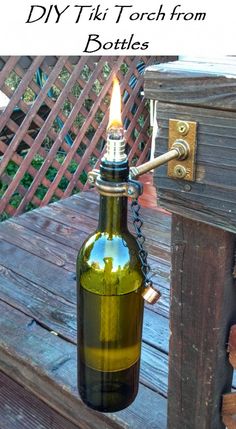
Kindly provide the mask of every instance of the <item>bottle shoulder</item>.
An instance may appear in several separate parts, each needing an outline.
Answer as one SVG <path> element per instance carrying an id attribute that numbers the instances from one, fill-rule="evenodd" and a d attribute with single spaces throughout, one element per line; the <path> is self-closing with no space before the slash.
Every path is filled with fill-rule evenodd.
<path id="1" fill-rule="evenodd" d="M 138 246 L 135 238 L 128 231 L 122 235 L 114 234 L 110 234 L 102 232 L 96 232 L 89 237 L 84 243 L 79 253 L 77 263 L 77 271 L 81 286 L 91 291 L 103 294 L 119 294 L 128 293 L 139 288 L 142 284 L 143 278 L 141 270 L 141 265 L 138 253 Z"/>
<path id="2" fill-rule="evenodd" d="M 131 253 L 131 257 L 132 255 L 136 256 L 138 253 L 138 247 L 137 242 L 134 236 L 128 231 L 121 234 L 111 234 L 104 232 L 96 231 L 86 238 L 79 252 L 78 257 L 87 257 L 96 251 L 103 251 L 103 253 L 115 252 L 117 253 L 123 251 L 127 255 L 129 250 Z"/>

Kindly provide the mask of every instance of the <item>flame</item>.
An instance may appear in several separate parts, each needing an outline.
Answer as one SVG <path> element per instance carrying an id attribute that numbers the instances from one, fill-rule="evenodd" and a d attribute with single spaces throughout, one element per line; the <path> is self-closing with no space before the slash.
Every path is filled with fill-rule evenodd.
<path id="1" fill-rule="evenodd" d="M 115 77 L 113 81 L 113 87 L 111 100 L 110 107 L 109 121 L 107 129 L 116 128 L 121 128 L 124 126 L 123 125 L 121 117 L 121 95 L 119 82 L 117 78 Z"/>

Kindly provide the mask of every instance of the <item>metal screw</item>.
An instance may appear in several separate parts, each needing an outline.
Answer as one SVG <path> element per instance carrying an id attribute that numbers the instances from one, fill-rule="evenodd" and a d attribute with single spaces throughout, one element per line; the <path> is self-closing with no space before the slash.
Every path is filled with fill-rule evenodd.
<path id="1" fill-rule="evenodd" d="M 88 175 L 88 182 L 91 184 L 93 184 L 95 181 L 94 177 L 90 175 Z"/>
<path id="2" fill-rule="evenodd" d="M 134 190 L 132 188 L 128 188 L 128 192 L 127 190 L 128 195 L 133 195 L 134 194 Z"/>
<path id="3" fill-rule="evenodd" d="M 182 121 L 178 121 L 177 125 L 177 129 L 180 134 L 184 136 L 188 134 L 189 129 L 189 125 L 188 122 Z"/>
<path id="4" fill-rule="evenodd" d="M 187 173 L 186 168 L 181 165 L 176 165 L 174 169 L 174 175 L 175 177 L 180 179 L 185 177 Z"/>
<path id="5" fill-rule="evenodd" d="M 188 192 L 191 191 L 192 187 L 188 184 L 187 183 L 184 187 L 184 190 Z"/>

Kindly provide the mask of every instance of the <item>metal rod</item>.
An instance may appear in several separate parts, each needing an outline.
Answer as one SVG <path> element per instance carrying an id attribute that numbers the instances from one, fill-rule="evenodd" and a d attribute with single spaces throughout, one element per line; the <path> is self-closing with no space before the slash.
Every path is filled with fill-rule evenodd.
<path id="1" fill-rule="evenodd" d="M 158 157 L 139 166 L 131 167 L 130 169 L 131 177 L 137 177 L 148 172 L 149 171 L 160 166 L 165 163 L 169 161 L 180 157 L 180 153 L 178 149 L 179 148 L 174 148 L 169 151 Z"/>

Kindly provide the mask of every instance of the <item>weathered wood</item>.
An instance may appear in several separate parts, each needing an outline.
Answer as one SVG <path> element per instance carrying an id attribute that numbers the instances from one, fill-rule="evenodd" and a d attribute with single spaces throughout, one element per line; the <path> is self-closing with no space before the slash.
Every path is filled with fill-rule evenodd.
<path id="1" fill-rule="evenodd" d="M 55 219 L 51 219 L 47 217 L 42 213 L 37 210 L 33 210 L 35 211 L 30 212 L 30 217 L 28 217 L 29 213 L 19 216 L 15 218 L 13 223 L 27 227 L 30 230 L 52 239 L 56 243 L 68 245 L 78 251 L 78 244 L 84 241 L 87 236 L 87 233 L 78 229 L 77 229 L 70 225 L 66 225 L 60 222 Z"/>
<path id="2" fill-rule="evenodd" d="M 228 429 L 236 429 L 236 393 L 229 393 L 224 395 L 223 394 L 222 407 L 222 417 L 223 421 L 227 428 Z"/>
<path id="3" fill-rule="evenodd" d="M 46 289 L 52 291 L 70 302 L 74 302 L 75 296 L 75 273 L 63 269 L 44 259 L 39 258 L 38 256 L 34 255 L 3 240 L 1 240 L 0 245 L 1 252 L 0 257 L 0 264 L 5 267 L 15 272 L 21 276 L 33 282 L 42 286 Z M 62 266 L 63 262 L 61 262 Z"/>
<path id="4" fill-rule="evenodd" d="M 145 76 L 145 97 L 155 99 L 162 102 L 173 103 L 180 105 L 188 105 L 232 110 L 236 111 L 236 58 L 229 64 L 217 64 L 206 62 L 197 62 L 178 61 L 164 64 L 154 65 L 147 68 Z"/>
<path id="5" fill-rule="evenodd" d="M 0 225 L 0 239 L 12 244 L 25 250 L 31 254 L 38 256 L 40 259 L 44 259 L 48 261 L 57 266 L 62 267 L 68 271 L 73 272 L 75 268 L 75 262 L 77 254 L 76 250 L 72 249 L 68 245 L 60 244 L 60 247 L 55 241 L 35 232 L 34 234 L 33 232 L 23 226 L 13 223 L 5 222 L 3 229 Z M 81 239 L 77 242 L 78 248 L 82 245 L 82 240 Z"/>
<path id="6" fill-rule="evenodd" d="M 2 266 L 0 266 L 0 281 L 1 285 L 0 292 L 0 299 L 5 302 L 9 303 L 13 307 L 21 311 L 30 317 L 35 319 L 40 325 L 45 327 L 49 330 L 57 333 L 68 341 L 76 344 L 76 307 L 75 302 L 69 302 L 54 293 Z M 146 308 L 145 313 L 143 339 L 146 343 L 167 353 L 168 351 L 168 339 L 169 335 L 168 320 L 160 315 L 154 312 L 149 308 Z"/>
<path id="7" fill-rule="evenodd" d="M 68 235 L 68 230 L 66 230 L 67 240 L 67 246 L 57 246 L 51 238 L 46 239 L 40 235 L 42 234 L 47 236 L 47 230 L 43 234 L 43 228 L 36 234 L 32 234 L 28 228 L 35 227 L 39 218 L 34 215 L 38 212 L 33 212 L 13 221 L 5 222 L 0 228 L 0 234 L 4 239 L 0 244 L 2 251 L 0 257 L 0 263 L 5 267 L 41 286 L 47 289 L 50 284 L 50 290 L 68 300 L 74 303 L 75 291 L 75 266 L 76 254 L 83 241 L 78 234 L 78 241 L 72 246 L 76 251 L 72 252 L 68 245 L 73 242 Z M 169 260 L 169 254 L 165 250 L 165 246 L 153 241 L 153 244 L 148 244 L 147 248 L 150 252 L 150 262 L 154 274 L 153 281 L 156 287 L 161 291 L 162 299 L 156 304 L 152 306 L 152 310 L 168 318 L 169 308 L 169 264 L 166 264 L 166 259 Z M 71 225 L 73 223 L 76 228 L 80 230 L 84 230 L 84 223 L 87 222 L 86 230 L 87 234 L 91 233 L 95 229 L 97 222 L 92 225 L 91 220 L 91 215 L 86 217 L 80 217 L 80 209 L 83 199 L 80 199 L 76 207 L 77 211 L 70 214 L 70 210 L 63 208 L 66 204 L 66 200 L 61 203 L 57 203 L 50 207 L 46 207 L 40 210 L 41 215 L 49 212 L 52 219 Z M 30 253 L 31 265 L 30 270 L 24 267 L 23 261 Z M 54 227 L 57 231 L 58 238 L 61 230 L 60 225 L 58 228 Z M 66 274 L 59 268 L 65 268 L 70 271 Z M 93 203 L 91 203 L 90 211 L 95 212 Z M 27 229 L 18 226 L 17 222 L 25 225 Z M 47 228 L 51 220 L 46 218 L 46 224 Z M 154 234 L 151 228 L 149 235 Z M 22 222 L 23 218 L 27 219 L 26 222 Z M 9 255 L 14 255 L 14 258 L 10 258 Z M 162 232 L 159 226 L 159 234 Z M 45 275 L 42 275 L 41 267 Z M 16 248 L 12 243 L 17 244 Z"/>
<path id="8" fill-rule="evenodd" d="M 55 333 L 67 341 L 76 344 L 76 305 L 68 302 L 43 288 L 0 266 L 0 281 L 1 285 L 0 292 L 0 299 L 30 317 L 41 326 L 49 331 Z M 169 335 L 168 324 L 168 320 L 146 308 L 145 312 L 143 338 L 144 342 L 142 352 L 141 375 L 141 382 L 153 390 L 159 392 L 164 395 L 167 396 L 167 374 L 168 370 L 167 359 L 168 339 Z M 158 329 L 154 328 L 157 324 Z"/>
<path id="9" fill-rule="evenodd" d="M 62 210 L 65 200 L 58 209 L 56 223 L 54 207 L 58 207 L 57 203 L 50 207 L 41 209 L 3 223 L 0 227 L 1 245 L 9 247 L 13 244 L 12 251 L 3 250 L 1 254 L 6 256 L 1 260 L 7 267 L 0 266 L 0 299 L 32 318 L 42 327 L 55 332 L 63 339 L 75 344 L 76 333 L 75 328 L 75 281 L 69 285 L 69 289 L 61 287 L 57 288 L 58 279 L 65 278 L 61 271 L 69 268 L 70 259 L 75 259 L 78 248 L 78 242 L 74 242 L 70 239 L 80 230 L 83 219 L 78 222 L 77 217 L 79 213 L 78 207 L 72 212 L 72 216 L 77 219 L 76 228 L 68 229 L 64 224 L 68 208 Z M 141 372 L 141 383 L 154 391 L 160 392 L 166 396 L 167 382 L 167 362 L 168 320 L 147 308 L 145 312 L 143 340 L 144 338 Z M 156 309 L 159 313 L 168 315 L 168 286 L 166 282 L 169 272 L 164 268 L 162 281 L 162 268 L 160 265 L 157 275 L 163 295 L 162 302 Z M 87 219 L 87 233 L 94 229 L 96 221 L 91 214 Z M 50 276 L 50 266 L 44 265 L 47 261 L 53 264 L 53 272 L 57 266 L 58 272 L 53 280 Z M 97 203 L 98 197 L 90 199 L 89 192 L 87 199 L 92 204 L 89 211 L 98 212 L 93 208 Z M 26 260 L 27 256 L 30 257 L 31 270 L 25 269 L 21 261 Z M 43 223 L 38 220 L 43 217 L 42 213 L 52 211 L 53 221 L 45 216 Z M 49 239 L 47 230 L 51 231 L 49 225 L 53 222 L 54 235 Z M 59 236 L 64 236 L 63 246 L 57 246 Z M 77 202 L 82 206 L 85 200 L 81 196 Z M 44 267 L 43 272 L 39 273 L 35 267 Z M 9 264 L 9 254 L 15 255 Z M 159 266 L 155 260 L 152 260 L 154 267 Z M 74 292 L 69 296 L 69 290 Z M 165 286 L 166 290 L 162 287 L 161 282 Z"/>
<path id="10" fill-rule="evenodd" d="M 58 429 L 78 429 L 82 428 L 79 423 L 75 425 L 63 417 L 35 396 L 1 372 L 0 373 L 0 428 L 4 429 L 8 428 L 13 429 Z"/>
<path id="11" fill-rule="evenodd" d="M 81 244 L 81 238 L 86 236 L 83 232 L 88 234 L 97 228 L 98 210 L 98 204 L 99 198 L 97 194 L 89 192 L 74 196 L 62 202 L 57 203 L 15 219 L 12 222 L 12 229 L 17 228 L 16 224 L 21 224 L 30 229 L 36 230 L 41 234 L 48 235 L 51 228 L 56 231 L 52 238 L 57 241 L 57 232 L 60 237 L 60 231 L 68 238 L 65 244 L 78 250 Z M 170 225 L 171 219 L 160 212 L 148 209 L 142 209 L 142 214 L 144 222 L 143 231 L 147 239 L 147 245 L 153 257 L 158 255 L 165 262 L 169 260 L 170 237 Z M 130 213 L 129 225 L 132 230 L 132 221 Z M 6 228 L 10 228 L 11 222 L 6 222 Z M 82 236 L 75 232 L 80 230 Z M 20 227 L 18 233 L 20 235 Z"/>
<path id="12" fill-rule="evenodd" d="M 91 424 L 91 428 L 96 427 L 97 429 L 103 420 L 103 415 L 93 416 L 83 407 L 80 406 L 81 402 L 77 395 L 76 388 L 76 377 L 74 371 L 71 374 L 67 367 L 72 364 L 75 371 L 76 355 L 75 346 L 66 342 L 45 330 L 35 323 L 31 319 L 5 304 L 0 302 L 1 339 L 0 362 L 1 369 L 18 382 L 23 383 L 30 390 L 36 394 L 55 409 L 60 410 L 62 415 L 68 413 L 72 417 L 68 419 L 76 423 L 80 417 L 81 427 L 84 421 L 86 425 Z M 63 400 L 64 394 L 68 401 Z M 108 427 L 112 427 L 107 420 Z M 67 393 L 63 392 L 66 386 Z"/>
<path id="13" fill-rule="evenodd" d="M 50 330 L 54 331 L 67 340 L 75 342 L 75 306 L 55 295 L 54 282 L 52 286 L 54 293 L 44 289 L 40 284 L 45 285 L 47 283 L 46 278 L 42 282 L 41 277 L 37 278 L 38 285 L 21 276 L 25 273 L 20 271 L 21 275 L 3 267 L 2 266 L 0 276 L 2 286 L 0 294 L 0 298 L 22 311 Z M 52 240 L 45 240 L 46 252 L 43 253 L 44 240 L 41 245 L 42 233 L 44 229 L 40 223 L 41 229 L 38 228 L 38 233 L 31 236 L 29 227 L 36 226 L 43 212 L 47 211 L 47 207 L 39 211 L 35 211 L 5 223 L 0 228 L 0 234 L 8 241 L 16 244 L 20 247 L 39 256 L 55 265 L 59 262 L 59 266 L 66 268 L 66 264 L 72 256 L 67 246 L 56 246 Z M 146 320 L 144 324 L 144 341 L 148 344 L 160 348 L 160 341 L 162 344 L 161 350 L 167 351 L 168 330 L 166 320 L 164 333 L 160 331 L 163 319 L 158 313 L 168 316 L 169 309 L 168 302 L 168 291 L 167 294 L 161 285 L 168 289 L 169 267 L 166 273 L 161 266 L 157 277 L 157 287 L 162 289 L 162 302 L 156 306 L 157 318 L 151 319 L 152 311 L 147 310 Z M 147 358 L 144 362 L 143 382 L 147 385 L 149 376 L 148 363 L 149 358 L 154 354 L 157 367 L 157 383 L 154 375 L 152 388 L 163 392 L 162 385 L 158 380 L 162 371 L 162 359 L 156 351 L 146 354 Z M 25 218 L 23 232 L 23 236 L 21 228 L 15 227 Z M 72 235 L 68 235 L 68 229 L 66 231 L 67 244 L 71 244 Z M 16 265 L 11 268 L 18 272 L 18 259 L 16 259 Z M 83 205 L 84 200 L 80 195 L 79 202 L 79 207 Z M 64 212 L 61 210 L 61 222 L 65 219 Z M 57 257 L 52 255 L 57 248 Z M 62 277 L 59 270 L 56 278 Z M 49 225 L 53 221 L 44 219 Z M 153 265 L 153 269 L 157 268 L 156 261 Z M 52 205 L 51 210 L 59 204 Z M 58 228 L 57 240 L 60 235 Z M 47 230 L 43 232 L 47 237 Z M 78 249 L 78 242 L 74 247 Z M 63 290 L 60 290 L 60 294 L 64 294 Z M 77 230 L 73 229 L 73 235 Z M 75 281 L 72 288 L 75 289 Z M 92 225 L 88 231 L 91 232 Z M 59 205 L 64 205 L 65 201 Z M 35 243 L 39 243 L 38 247 Z M 68 299 L 68 295 L 64 296 Z"/>
<path id="14" fill-rule="evenodd" d="M 232 415 L 236 414 L 236 393 L 228 393 L 224 395 L 223 394 L 222 410 L 222 414 L 225 415 Z"/>
<path id="15" fill-rule="evenodd" d="M 74 272 L 70 270 L 71 258 L 75 255 L 79 241 L 96 226 L 98 198 L 94 193 L 89 192 L 27 214 L 3 223 L 0 228 L 2 250 L 1 254 L 0 285 L 0 298 L 10 305 L 7 311 L 0 309 L 0 323 L 5 339 L 0 347 L 0 365 L 7 373 L 26 386 L 45 401 L 73 422 L 78 423 L 79 416 L 82 411 L 82 427 L 98 428 L 105 426 L 104 422 L 95 423 L 92 416 L 93 412 L 89 411 L 91 417 L 84 417 L 82 404 L 78 405 L 79 399 L 75 395 L 76 381 L 74 372 L 76 367 L 75 334 L 75 287 Z M 109 421 L 107 427 L 126 427 L 131 429 L 145 427 L 159 429 L 165 429 L 165 403 L 159 394 L 166 395 L 167 381 L 168 320 L 159 314 L 168 315 L 168 289 L 169 265 L 166 250 L 169 246 L 170 232 L 170 217 L 156 211 L 143 210 L 147 218 L 146 226 L 148 238 L 152 239 L 153 253 L 151 263 L 158 271 L 155 282 L 162 290 L 164 299 L 155 309 L 145 309 L 140 393 L 138 398 L 130 408 L 112 416 L 107 416 Z M 155 246 L 160 247 L 156 258 L 155 254 Z M 56 332 L 58 336 L 52 335 L 50 331 Z M 160 256 L 162 252 L 164 256 L 162 261 Z M 51 351 L 55 349 L 56 357 Z M 68 358 L 67 363 L 62 359 Z"/>
<path id="16" fill-rule="evenodd" d="M 0 241 L 0 264 L 4 267 L 9 269 L 21 276 L 37 284 L 70 302 L 75 302 L 75 297 L 76 293 L 75 288 L 75 269 L 72 271 L 68 271 L 63 268 L 65 263 L 63 260 L 63 255 L 61 254 L 60 258 L 56 258 L 59 265 L 57 265 L 45 259 L 42 259 L 38 256 L 3 240 Z M 152 306 L 152 311 L 156 311 L 168 318 L 169 300 L 169 290 L 158 281 L 158 277 L 154 276 L 153 279 L 154 284 L 160 291 L 162 295 L 162 299 L 159 303 Z M 30 264 L 25 264 L 25 262 L 30 257 Z M 51 252 L 48 253 L 51 260 Z M 55 262 L 55 257 L 53 257 L 53 261 Z M 47 252 L 44 256 L 47 257 Z"/>
<path id="17" fill-rule="evenodd" d="M 65 224 L 75 226 L 80 224 L 82 231 L 86 232 L 88 231 L 89 233 L 96 229 L 97 225 L 97 221 L 93 221 L 93 225 L 94 229 L 91 229 L 92 222 L 90 218 L 92 217 L 94 220 L 95 214 L 94 217 L 85 213 L 89 211 L 86 208 L 83 214 L 83 210 L 80 211 L 76 205 L 72 208 L 68 200 L 65 200 L 65 204 L 53 206 L 53 210 L 49 207 L 45 207 L 43 214 L 44 215 L 52 219 L 58 219 L 58 216 L 61 216 L 62 212 L 65 214 Z M 164 230 L 163 232 L 159 226 L 159 233 L 158 230 L 158 226 L 154 226 L 152 225 L 149 227 L 144 224 L 143 229 L 144 233 L 147 237 L 146 247 L 150 254 L 160 260 L 169 261 L 170 257 L 169 245 L 166 244 L 169 238 L 169 232 Z M 154 239 L 153 233 L 156 229 L 159 236 L 160 234 L 160 241 Z M 67 201 L 70 205 L 70 209 L 67 205 Z M 130 224 L 130 229 L 132 230 L 131 222 Z M 82 220 L 83 224 L 81 225 L 81 222 Z M 148 220 L 146 220 L 147 225 Z M 145 223 L 145 217 L 144 220 Z"/>
<path id="18" fill-rule="evenodd" d="M 168 250 L 170 243 L 170 228 L 171 220 L 170 216 L 167 216 L 158 210 L 150 210 L 150 208 L 146 209 L 143 206 L 140 213 L 144 221 L 143 230 L 145 235 L 148 238 L 147 243 L 148 246 L 149 240 L 157 242 L 164 245 L 162 250 Z M 98 216 L 98 210 L 99 198 L 97 193 L 88 192 L 88 193 L 79 194 L 63 201 L 63 203 L 59 202 L 52 207 L 57 210 L 62 209 L 66 207 L 66 211 L 70 214 L 72 209 L 76 214 L 75 221 L 76 223 L 77 216 L 84 216 L 97 220 Z M 132 230 L 132 215 L 129 209 L 129 226 Z M 43 210 L 47 210 L 47 214 L 49 208 L 47 207 Z M 97 211 L 94 210 L 94 207 L 97 207 Z M 41 212 L 46 214 L 46 211 Z"/>
<path id="19" fill-rule="evenodd" d="M 12 222 L 26 227 L 31 230 L 35 231 L 52 239 L 57 242 L 68 245 L 78 251 L 78 244 L 86 238 L 87 234 L 96 228 L 98 216 L 98 193 L 84 192 L 70 198 L 76 202 L 76 208 L 73 204 L 70 208 L 64 207 L 66 200 L 60 205 L 54 204 L 42 209 L 33 211 L 15 218 Z M 143 229 L 148 244 L 150 240 L 160 246 L 164 245 L 163 250 L 169 250 L 170 242 L 170 224 L 171 220 L 170 216 L 166 216 L 159 210 L 151 211 L 143 208 L 143 199 L 141 199 L 142 208 L 141 212 L 144 222 Z M 87 208 L 87 202 L 95 204 L 92 211 Z M 144 203 L 150 206 L 150 198 Z M 131 227 L 131 214 L 129 211 L 130 221 L 130 229 Z M 151 201 L 153 208 L 155 203 Z M 74 211 L 74 210 L 76 210 L 76 217 Z M 85 228 L 85 231 L 80 230 Z"/>
<path id="20" fill-rule="evenodd" d="M 37 285 L 0 266 L 0 282 L 2 286 L 0 290 L 0 299 L 30 317 L 41 326 L 49 331 L 55 333 L 67 341 L 76 344 L 76 308 L 75 304 L 69 303 L 61 298 Z M 159 392 L 163 395 L 167 396 L 167 374 L 168 370 L 167 357 L 169 332 L 167 319 L 147 309 L 145 311 L 143 334 L 143 342 L 141 370 L 141 382 L 153 390 Z"/>
<path id="21" fill-rule="evenodd" d="M 191 183 L 181 180 L 172 179 L 167 177 L 167 167 L 163 166 L 155 170 L 155 181 L 158 191 L 160 205 L 172 212 L 234 232 L 236 231 L 236 161 L 235 153 L 236 149 L 235 140 L 236 136 L 235 113 L 231 112 L 219 111 L 194 107 L 158 103 L 157 114 L 157 118 L 159 125 L 159 133 L 157 139 L 157 154 L 165 152 L 168 146 L 168 121 L 171 117 L 185 120 L 198 121 L 196 168 L 196 181 Z"/>
<path id="22" fill-rule="evenodd" d="M 152 427 L 156 429 L 165 429 L 165 409 L 166 401 L 156 393 L 141 385 L 139 395 L 134 404 L 127 409 L 115 414 L 104 415 L 101 413 L 93 412 L 83 405 L 77 393 L 76 384 L 76 346 L 71 344 L 52 334 L 35 323 L 28 317 L 16 310 L 0 302 L 0 321 L 2 329 L 1 333 L 2 343 L 0 351 L 0 366 L 9 376 L 13 376 L 16 381 L 25 384 L 27 388 L 75 424 L 79 421 L 82 428 L 94 428 L 98 429 L 102 427 L 113 428 L 134 428 Z"/>
<path id="23" fill-rule="evenodd" d="M 90 197 L 91 192 L 87 192 L 70 198 L 71 202 L 67 200 L 45 207 L 39 211 L 34 211 L 28 214 L 14 219 L 13 223 L 23 225 L 30 229 L 64 244 L 68 245 L 78 251 L 78 250 L 86 235 L 94 231 L 97 227 L 98 211 L 98 195 L 94 194 L 94 197 Z M 169 269 L 170 251 L 170 216 L 165 219 L 165 215 L 158 211 L 153 211 L 143 209 L 142 214 L 144 220 L 143 231 L 147 239 L 146 246 L 150 254 L 150 258 L 151 262 L 155 260 L 160 263 L 165 271 Z M 132 231 L 132 222 L 130 213 L 130 219 L 129 226 Z M 65 239 L 60 240 L 61 234 Z M 154 271 L 158 268 L 156 264 Z"/>
<path id="24" fill-rule="evenodd" d="M 232 275 L 235 246 L 235 236 L 222 230 L 174 215 L 172 221 L 172 284 L 171 307 L 171 328 L 169 371 L 169 390 L 168 425 L 169 429 L 222 429 L 224 426 L 221 419 L 221 393 L 231 392 L 232 368 L 228 360 L 226 351 L 230 326 L 236 321 L 236 291 Z"/>
<path id="25" fill-rule="evenodd" d="M 236 416 L 234 415 L 235 416 L 230 416 L 226 415 L 225 417 L 223 414 L 223 421 L 225 425 L 227 428 L 228 429 L 236 429 Z"/>
<path id="26" fill-rule="evenodd" d="M 233 273 L 234 278 L 236 278 L 236 261 L 235 263 Z"/>
<path id="27" fill-rule="evenodd" d="M 234 326 L 231 326 L 229 338 L 228 342 L 228 346 L 227 350 L 229 354 L 229 361 L 235 370 L 236 368 L 236 325 L 232 325 Z M 235 411 L 236 413 L 236 410 Z"/>

